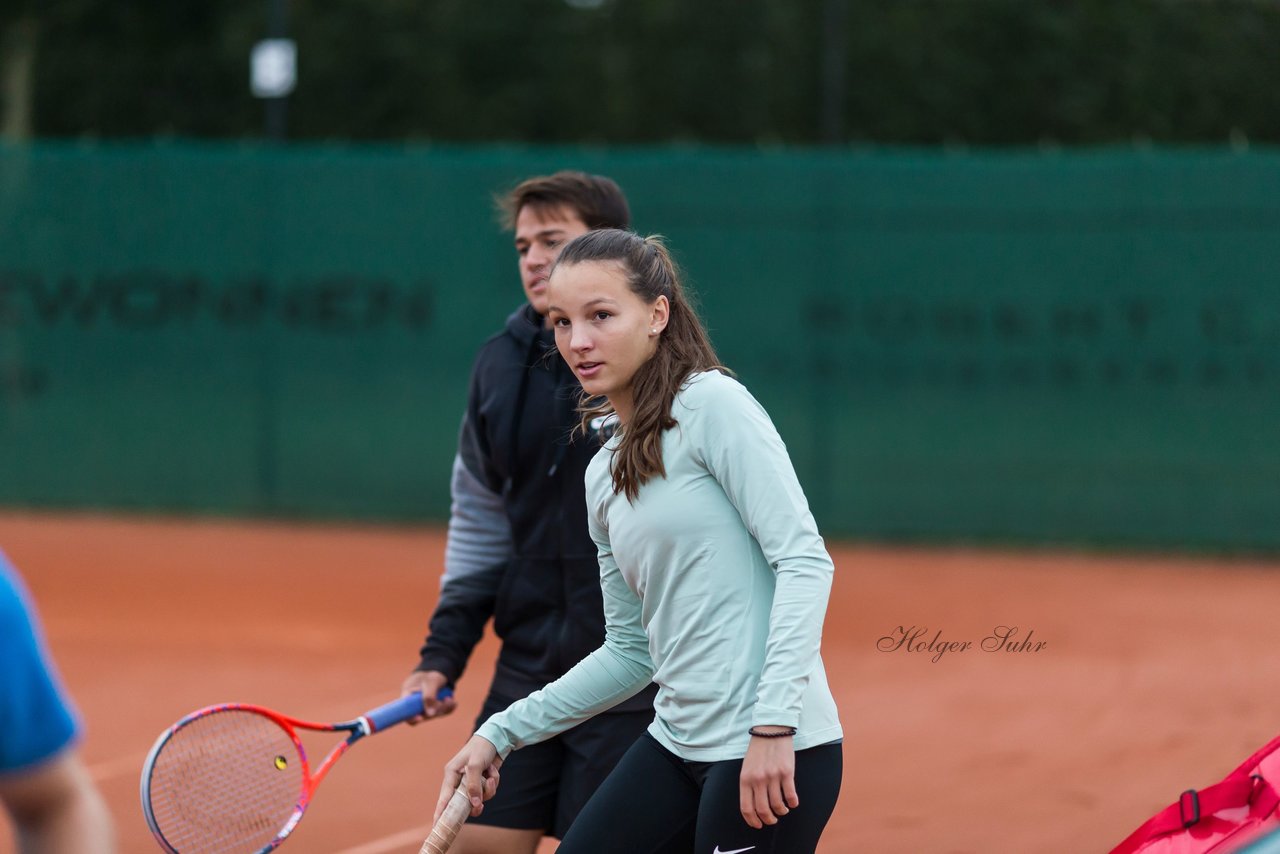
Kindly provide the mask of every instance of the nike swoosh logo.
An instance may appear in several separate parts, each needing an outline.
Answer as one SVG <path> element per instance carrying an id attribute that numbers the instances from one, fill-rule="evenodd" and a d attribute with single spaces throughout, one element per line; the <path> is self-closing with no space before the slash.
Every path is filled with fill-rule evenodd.
<path id="1" fill-rule="evenodd" d="M 735 849 L 730 851 L 722 851 L 717 845 L 712 854 L 740 854 L 743 852 L 754 850 L 757 846 L 750 846 L 746 848 Z"/>

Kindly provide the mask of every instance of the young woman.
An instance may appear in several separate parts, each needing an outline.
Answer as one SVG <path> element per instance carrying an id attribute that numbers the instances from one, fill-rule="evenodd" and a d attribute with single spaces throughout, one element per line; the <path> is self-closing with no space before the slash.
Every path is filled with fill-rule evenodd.
<path id="1" fill-rule="evenodd" d="M 625 231 L 599 229 L 576 238 L 565 247 L 548 281 L 548 311 L 559 351 L 584 388 L 583 422 L 616 417 L 619 429 L 590 462 L 586 475 L 588 523 L 598 549 L 606 622 L 606 643 L 556 681 L 489 719 L 447 765 L 437 815 L 461 779 L 467 781 L 475 814 L 498 787 L 501 761 L 513 750 L 553 736 L 656 683 L 655 720 L 588 803 L 563 840 L 561 854 L 707 852 L 812 852 L 836 802 L 841 776 L 841 728 L 820 657 L 821 628 L 834 570 L 782 442 L 767 415 L 746 389 L 722 370 L 663 244 Z"/>
<path id="2" fill-rule="evenodd" d="M 552 265 L 567 241 L 594 228 L 626 228 L 630 207 L 620 187 L 608 177 L 563 171 L 523 181 L 501 200 L 506 227 L 512 231 L 524 302 L 477 352 L 454 463 L 444 579 L 417 667 L 402 683 L 401 694 L 422 693 L 425 718 L 437 719 L 455 711 L 455 699 L 436 699 L 441 688 L 455 686 L 490 619 L 502 640 L 495 670 L 476 724 L 559 677 L 600 645 L 605 635 L 596 548 L 586 525 L 583 476 L 603 437 L 596 430 L 573 436 L 580 384 L 555 352 L 554 335 L 546 316 L 546 281 Z M 649 689 L 578 727 L 521 752 L 505 765 L 503 791 L 463 828 L 455 847 L 459 854 L 534 854 L 544 834 L 561 838 L 582 807 L 653 718 L 653 690 Z"/>

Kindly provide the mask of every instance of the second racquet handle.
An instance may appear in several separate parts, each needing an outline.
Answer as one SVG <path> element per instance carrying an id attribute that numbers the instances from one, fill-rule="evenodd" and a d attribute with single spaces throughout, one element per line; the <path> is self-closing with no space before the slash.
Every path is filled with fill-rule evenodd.
<path id="1" fill-rule="evenodd" d="M 447 854 L 453 843 L 461 827 L 470 813 L 471 809 L 470 800 L 463 781 L 454 792 L 440 818 L 434 825 L 418 854 Z"/>

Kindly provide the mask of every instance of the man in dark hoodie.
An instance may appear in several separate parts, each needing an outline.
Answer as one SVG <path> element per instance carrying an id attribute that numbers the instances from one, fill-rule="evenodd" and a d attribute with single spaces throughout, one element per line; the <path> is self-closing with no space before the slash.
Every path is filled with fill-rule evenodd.
<path id="1" fill-rule="evenodd" d="M 452 501 L 441 593 L 416 670 L 403 682 L 402 693 L 421 691 L 426 719 L 451 713 L 456 701 L 437 694 L 457 681 L 489 618 L 502 642 L 493 681 L 476 725 L 560 676 L 604 641 L 604 619 L 596 550 L 587 528 L 584 471 L 603 439 L 594 428 L 589 435 L 575 434 L 580 386 L 557 352 L 552 331 L 546 321 L 546 279 L 560 251 L 569 240 L 592 229 L 629 227 L 629 207 L 619 187 L 609 178 L 567 171 L 523 181 L 500 202 L 507 225 L 513 232 L 526 301 L 481 348 L 474 363 L 467 406 L 452 474 Z M 465 854 L 534 854 L 543 834 L 561 838 L 582 806 L 653 718 L 653 687 L 560 737 L 516 753 L 502 766 L 499 792 L 463 829 L 456 847 Z"/>

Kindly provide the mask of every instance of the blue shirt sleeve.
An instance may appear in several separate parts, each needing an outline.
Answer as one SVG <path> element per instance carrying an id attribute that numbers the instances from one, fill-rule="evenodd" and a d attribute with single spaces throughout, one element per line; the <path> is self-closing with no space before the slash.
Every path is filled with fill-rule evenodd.
<path id="1" fill-rule="evenodd" d="M 36 765 L 52 758 L 72 743 L 78 735 L 77 720 L 61 688 L 46 647 L 29 595 L 16 572 L 0 551 L 0 774 Z"/>

